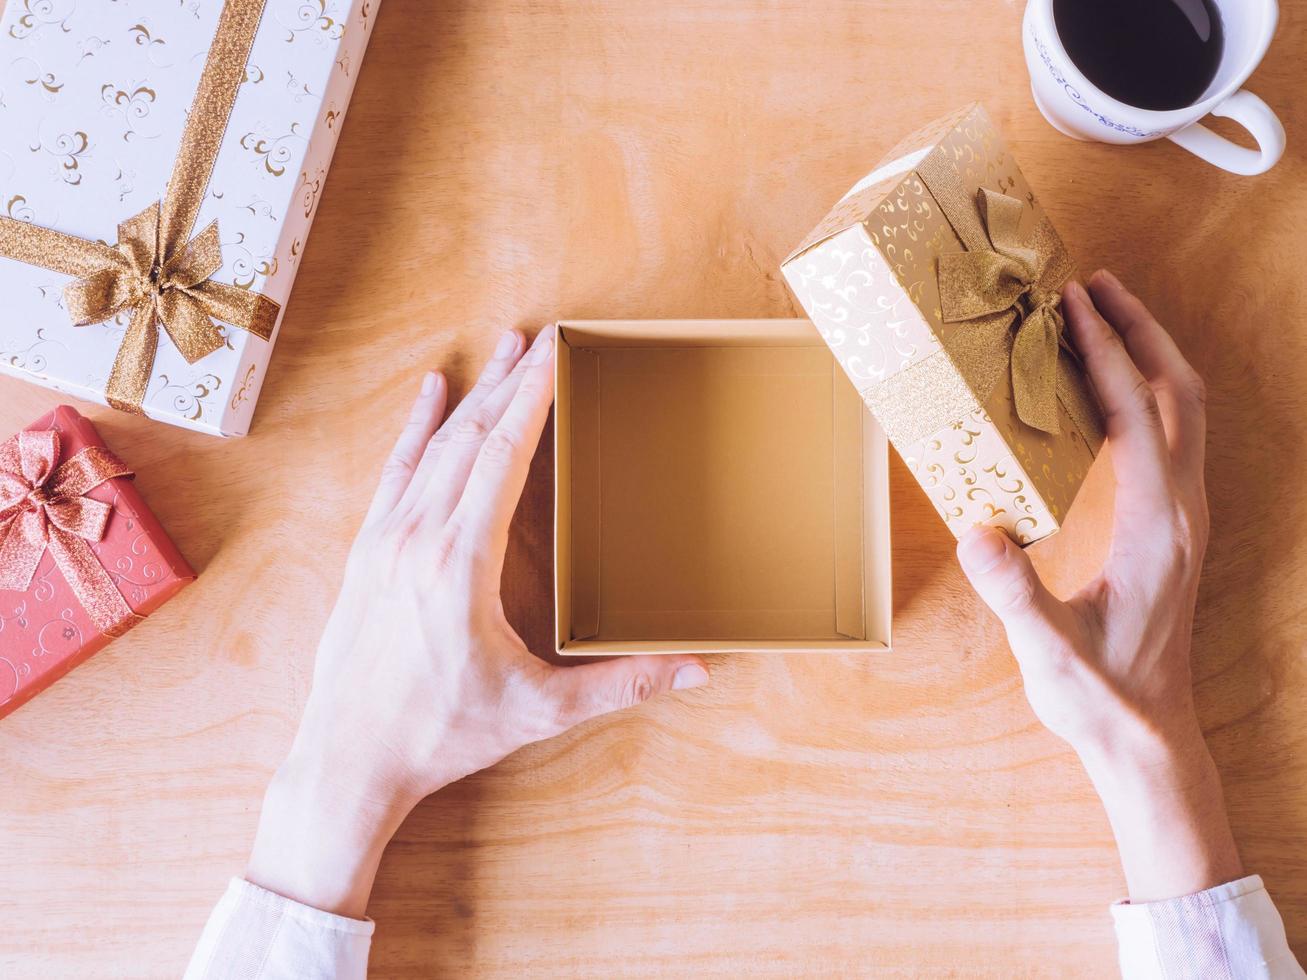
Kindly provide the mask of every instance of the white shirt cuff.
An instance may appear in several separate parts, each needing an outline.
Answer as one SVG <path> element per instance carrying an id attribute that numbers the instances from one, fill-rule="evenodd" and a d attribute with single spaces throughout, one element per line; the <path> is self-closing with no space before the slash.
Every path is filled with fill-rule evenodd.
<path id="1" fill-rule="evenodd" d="M 1139 904 L 1117 903 L 1111 909 L 1119 945 L 1120 967 L 1125 980 L 1172 980 L 1178 978 L 1297 980 L 1305 976 L 1289 948 L 1282 921 L 1258 875 L 1253 875 L 1200 892 L 1166 901 Z"/>
<path id="2" fill-rule="evenodd" d="M 184 980 L 278 980 L 294 978 L 309 980 L 364 980 L 374 923 L 370 920 L 355 920 L 312 908 L 237 878 L 233 880 L 212 912 L 190 962 Z"/>

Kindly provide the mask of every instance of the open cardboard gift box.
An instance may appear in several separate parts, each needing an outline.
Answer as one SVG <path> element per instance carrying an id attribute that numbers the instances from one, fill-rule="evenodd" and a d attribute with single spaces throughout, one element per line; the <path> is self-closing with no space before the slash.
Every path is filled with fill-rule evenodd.
<path id="1" fill-rule="evenodd" d="M 865 651 L 889 649 L 891 609 L 886 438 L 810 321 L 799 320 L 577 321 L 559 323 L 555 431 L 555 586 L 557 650 L 565 655 L 748 651 Z"/>

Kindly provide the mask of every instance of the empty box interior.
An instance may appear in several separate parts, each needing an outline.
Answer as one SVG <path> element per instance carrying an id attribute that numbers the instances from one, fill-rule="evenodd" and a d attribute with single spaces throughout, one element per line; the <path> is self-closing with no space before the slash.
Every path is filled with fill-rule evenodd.
<path id="1" fill-rule="evenodd" d="M 747 650 L 875 649 L 889 646 L 889 549 L 885 437 L 813 327 L 807 320 L 756 321 L 596 321 L 559 324 L 556 432 L 556 589 L 558 650 L 570 654 Z"/>

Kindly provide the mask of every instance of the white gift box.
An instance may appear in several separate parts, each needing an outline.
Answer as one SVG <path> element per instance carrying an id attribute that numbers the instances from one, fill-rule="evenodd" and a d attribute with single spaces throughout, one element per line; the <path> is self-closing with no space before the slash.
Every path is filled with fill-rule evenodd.
<path id="1" fill-rule="evenodd" d="M 162 199 L 225 2 L 220 0 L 6 0 L 0 25 L 0 215 L 113 246 L 120 224 Z M 208 433 L 240 436 L 247 432 L 369 36 L 379 0 L 267 0 L 194 226 L 196 233 L 216 219 L 223 263 L 211 280 L 260 293 L 280 306 L 269 341 L 229 324 L 217 323 L 223 346 L 188 364 L 163 328 L 140 408 L 148 417 Z M 73 277 L 0 256 L 0 370 L 105 405 L 105 389 L 131 314 L 123 311 L 105 322 L 74 326 L 62 293 Z"/>

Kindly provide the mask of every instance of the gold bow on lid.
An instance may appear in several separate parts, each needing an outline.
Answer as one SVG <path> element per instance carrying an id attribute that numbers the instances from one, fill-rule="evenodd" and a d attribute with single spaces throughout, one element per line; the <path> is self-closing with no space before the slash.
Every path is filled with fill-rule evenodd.
<path id="1" fill-rule="evenodd" d="M 213 280 L 223 264 L 216 221 L 190 238 L 246 65 L 266 0 L 226 0 L 188 117 L 164 199 L 118 225 L 118 244 L 111 246 L 0 216 L 0 255 L 78 278 L 64 289 L 65 305 L 74 324 L 87 326 L 130 311 L 130 320 L 104 391 L 107 402 L 115 408 L 140 413 L 158 346 L 157 324 L 161 322 L 183 358 L 191 364 L 223 345 L 223 338 L 213 320 L 223 321 L 269 341 L 280 309 L 276 302 L 258 293 Z"/>
<path id="2" fill-rule="evenodd" d="M 87 447 L 59 465 L 60 443 L 58 431 L 22 432 L 0 446 L 0 589 L 26 591 L 30 586 L 44 552 L 49 550 L 60 572 L 97 627 L 108 636 L 119 636 L 141 619 L 134 613 L 89 545 L 102 539 L 111 513 L 110 505 L 85 495 L 107 480 L 132 474 L 123 462 L 103 447 Z"/>
<path id="3" fill-rule="evenodd" d="M 1073 263 L 1050 223 L 1042 215 L 1031 235 L 1020 232 L 1025 206 L 1020 200 L 982 187 L 975 195 L 967 191 L 951 157 L 939 146 L 917 165 L 916 171 L 965 249 L 938 256 L 938 282 L 943 322 L 957 325 L 941 337 L 941 348 L 862 392 L 895 445 L 905 447 L 986 407 L 1004 376 L 1010 378 L 1013 404 L 1020 422 L 1046 433 L 1058 435 L 1063 409 L 1093 453 L 1104 442 L 1101 415 L 1074 354 L 1064 341 L 1059 290 L 1073 272 Z"/>
<path id="4" fill-rule="evenodd" d="M 972 336 L 959 339 L 958 347 L 976 360 L 967 373 L 983 403 L 988 398 L 1006 365 L 1010 365 L 1013 398 L 1018 417 L 1026 424 L 1054 435 L 1060 431 L 1058 390 L 1062 356 L 1074 357 L 1063 343 L 1064 324 L 1057 290 L 1068 277 L 1041 222 L 1042 243 L 1027 243 L 1019 233 L 1023 204 L 1018 200 L 982 187 L 977 196 L 977 209 L 993 247 L 939 256 L 939 287 L 944 323 L 971 321 L 963 331 Z"/>

